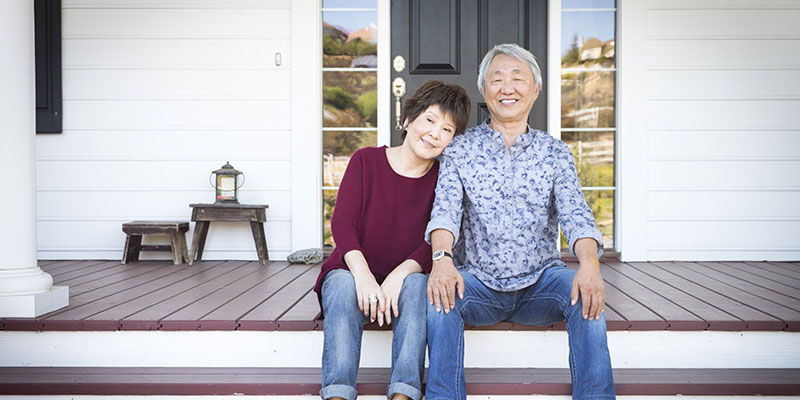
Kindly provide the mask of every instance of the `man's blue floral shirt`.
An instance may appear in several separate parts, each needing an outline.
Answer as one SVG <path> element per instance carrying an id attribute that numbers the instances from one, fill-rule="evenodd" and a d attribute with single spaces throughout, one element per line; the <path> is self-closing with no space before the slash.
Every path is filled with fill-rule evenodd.
<path id="1" fill-rule="evenodd" d="M 527 133 L 520 135 L 510 149 L 506 149 L 502 134 L 489 128 L 488 121 L 455 137 L 440 157 L 440 167 L 431 219 L 426 230 L 426 240 L 430 243 L 430 233 L 436 229 L 448 229 L 455 237 L 454 255 L 457 266 L 470 272 L 490 288 L 501 291 L 519 290 L 535 283 L 545 268 L 562 264 L 557 245 L 559 221 L 572 251 L 576 240 L 585 237 L 596 239 L 598 245 L 598 258 L 602 253 L 602 235 L 595 227 L 594 218 L 581 190 L 572 154 L 566 144 L 544 132 L 529 128 Z"/>

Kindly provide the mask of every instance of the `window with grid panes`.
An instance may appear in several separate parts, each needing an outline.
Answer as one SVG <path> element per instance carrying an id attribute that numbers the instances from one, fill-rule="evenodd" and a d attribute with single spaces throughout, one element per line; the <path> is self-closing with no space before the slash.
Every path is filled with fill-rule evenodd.
<path id="1" fill-rule="evenodd" d="M 616 132 L 615 109 L 615 81 L 616 73 L 615 50 L 616 5 L 614 0 L 562 0 L 561 61 L 561 138 L 572 150 L 584 195 L 595 216 L 597 227 L 603 235 L 605 249 L 615 249 L 614 233 L 615 221 L 615 142 Z M 562 233 L 562 249 L 567 245 Z"/>
<path id="2" fill-rule="evenodd" d="M 323 97 L 322 160 L 323 182 L 323 242 L 325 246 L 334 246 L 330 225 L 340 183 L 352 154 L 361 147 L 377 146 L 377 0 L 324 0 L 322 9 L 323 33 Z"/>

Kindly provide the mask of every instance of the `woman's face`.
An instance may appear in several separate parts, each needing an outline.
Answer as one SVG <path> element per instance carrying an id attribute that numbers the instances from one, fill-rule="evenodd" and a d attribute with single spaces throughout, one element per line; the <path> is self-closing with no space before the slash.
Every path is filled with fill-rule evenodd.
<path id="1" fill-rule="evenodd" d="M 450 116 L 443 114 L 438 105 L 432 105 L 411 122 L 406 121 L 407 125 L 406 129 L 407 133 L 403 145 L 409 147 L 419 157 L 423 159 L 432 159 L 440 155 L 444 149 L 451 141 L 456 131 L 456 125 Z"/>

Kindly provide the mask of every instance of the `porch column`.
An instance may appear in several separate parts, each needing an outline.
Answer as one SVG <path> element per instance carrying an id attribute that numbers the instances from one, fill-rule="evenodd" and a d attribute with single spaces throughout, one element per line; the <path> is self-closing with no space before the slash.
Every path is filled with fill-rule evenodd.
<path id="1" fill-rule="evenodd" d="M 3 60 L 0 64 L 0 317 L 34 317 L 63 307 L 68 304 L 68 289 L 64 286 L 52 286 L 52 277 L 37 266 L 36 227 L 35 120 L 34 16 L 32 0 L 1 0 L 0 5 L 0 50 Z"/>

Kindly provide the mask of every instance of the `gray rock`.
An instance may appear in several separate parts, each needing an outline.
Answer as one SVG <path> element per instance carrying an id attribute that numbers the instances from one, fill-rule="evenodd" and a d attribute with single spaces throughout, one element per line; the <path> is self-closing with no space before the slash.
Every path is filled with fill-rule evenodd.
<path id="1" fill-rule="evenodd" d="M 287 261 L 292 264 L 315 264 L 323 262 L 323 253 L 321 248 L 313 248 L 311 249 L 305 249 L 299 250 L 291 254 L 287 257 Z"/>

